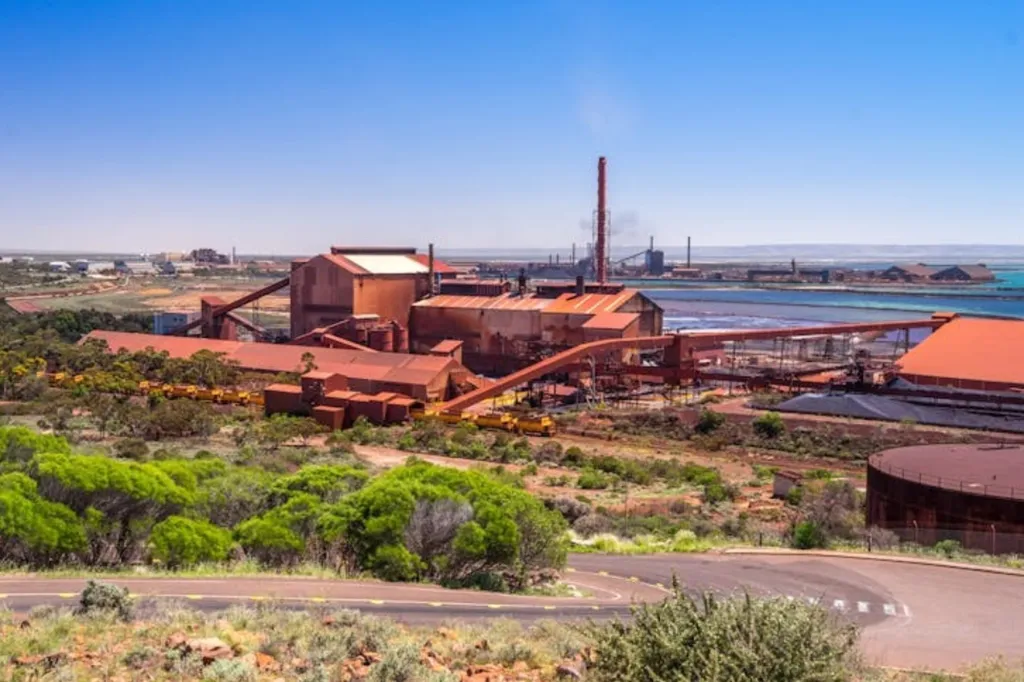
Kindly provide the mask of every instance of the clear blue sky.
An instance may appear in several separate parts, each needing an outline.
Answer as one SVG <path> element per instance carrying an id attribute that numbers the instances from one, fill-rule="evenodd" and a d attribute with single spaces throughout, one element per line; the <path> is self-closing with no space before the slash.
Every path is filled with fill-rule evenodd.
<path id="1" fill-rule="evenodd" d="M 0 248 L 165 250 L 208 246 L 245 252 L 314 253 L 332 243 L 426 244 L 451 247 L 560 246 L 585 241 L 595 198 L 596 156 L 609 156 L 609 197 L 620 243 L 644 243 L 650 233 L 662 244 L 733 244 L 799 242 L 894 243 L 1020 243 L 1024 229 L 1024 4 L 1018 0 L 904 0 L 637 2 L 546 0 L 507 2 L 137 0 L 133 2 L 0 0 Z"/>

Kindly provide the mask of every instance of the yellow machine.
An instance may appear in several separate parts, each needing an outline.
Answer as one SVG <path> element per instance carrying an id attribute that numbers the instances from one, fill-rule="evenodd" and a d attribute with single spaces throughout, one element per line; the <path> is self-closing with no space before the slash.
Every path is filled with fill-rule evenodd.
<path id="1" fill-rule="evenodd" d="M 515 420 L 511 415 L 504 413 L 489 413 L 477 417 L 476 424 L 481 428 L 497 429 L 505 431 L 513 431 L 516 427 Z"/>
<path id="2" fill-rule="evenodd" d="M 437 417 L 443 422 L 449 424 L 457 424 L 465 422 L 475 423 L 476 419 L 475 415 L 468 413 L 460 413 L 442 412 L 437 414 Z"/>
<path id="3" fill-rule="evenodd" d="M 552 418 L 548 416 L 540 416 L 538 417 L 521 417 L 516 420 L 517 430 L 524 434 L 542 436 L 553 436 L 556 432 L 556 426 Z"/>

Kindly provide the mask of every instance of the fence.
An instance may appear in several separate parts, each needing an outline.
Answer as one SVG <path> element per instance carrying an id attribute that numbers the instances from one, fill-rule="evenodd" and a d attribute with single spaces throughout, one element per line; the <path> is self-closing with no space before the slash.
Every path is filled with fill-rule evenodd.
<path id="1" fill-rule="evenodd" d="M 1010 486 L 966 481 L 953 477 L 944 477 L 911 470 L 904 468 L 871 461 L 869 464 L 870 468 L 893 477 L 908 481 L 963 493 L 1017 500 L 1024 500 L 1024 486 Z M 1021 454 L 1022 459 L 1021 463 L 1024 467 L 1024 450 Z"/>

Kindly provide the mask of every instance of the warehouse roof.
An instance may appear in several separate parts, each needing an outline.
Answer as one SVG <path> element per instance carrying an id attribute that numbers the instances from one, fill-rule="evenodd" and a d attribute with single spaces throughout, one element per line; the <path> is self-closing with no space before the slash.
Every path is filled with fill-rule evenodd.
<path id="1" fill-rule="evenodd" d="M 954 275 L 956 271 L 962 272 L 973 280 L 983 281 L 987 281 L 995 279 L 994 273 L 985 266 L 979 264 L 977 265 L 955 265 L 941 270 L 935 273 L 934 277 L 938 279 Z"/>
<path id="2" fill-rule="evenodd" d="M 544 298 L 529 293 L 523 296 L 515 292 L 506 293 L 498 296 L 479 296 L 447 294 L 432 297 L 415 303 L 414 307 L 475 309 L 484 310 L 520 310 L 539 311 L 545 313 L 595 315 L 608 312 L 614 312 L 640 292 L 634 289 L 624 289 L 616 294 L 586 294 L 579 296 L 572 294 L 563 294 L 555 298 Z"/>
<path id="3" fill-rule="evenodd" d="M 443 274 L 457 274 L 461 271 L 436 258 L 434 260 L 434 269 L 436 273 Z M 413 254 L 415 255 L 408 256 L 425 267 L 429 267 L 429 254 Z"/>
<path id="4" fill-rule="evenodd" d="M 595 329 L 621 331 L 626 329 L 632 324 L 639 319 L 638 313 L 628 313 L 606 312 L 596 315 L 583 324 L 583 329 Z"/>
<path id="5" fill-rule="evenodd" d="M 328 253 L 320 255 L 330 262 L 356 275 L 394 275 L 427 274 L 429 269 L 413 256 L 402 254 L 358 254 Z"/>
<path id="6" fill-rule="evenodd" d="M 899 374 L 913 382 L 917 376 L 944 380 L 953 385 L 958 381 L 1024 386 L 1024 356 L 1019 349 L 1024 348 L 1024 321 L 971 318 L 958 317 L 940 327 L 899 360 Z"/>
<path id="7" fill-rule="evenodd" d="M 223 353 L 226 360 L 236 362 L 243 369 L 273 372 L 300 372 L 304 367 L 303 355 L 310 352 L 317 370 L 336 373 L 352 378 L 421 385 L 433 382 L 441 374 L 461 367 L 456 361 L 447 357 L 378 352 L 370 353 L 345 349 L 323 348 L 282 344 L 251 343 L 190 337 L 180 337 L 96 330 L 82 339 L 104 340 L 112 351 L 123 349 L 134 352 L 150 349 L 168 353 L 171 357 L 186 358 L 201 350 Z"/>
<path id="8" fill-rule="evenodd" d="M 918 277 L 927 278 L 932 276 L 937 271 L 933 268 L 922 264 L 895 264 L 892 268 L 906 273 L 909 275 Z"/>

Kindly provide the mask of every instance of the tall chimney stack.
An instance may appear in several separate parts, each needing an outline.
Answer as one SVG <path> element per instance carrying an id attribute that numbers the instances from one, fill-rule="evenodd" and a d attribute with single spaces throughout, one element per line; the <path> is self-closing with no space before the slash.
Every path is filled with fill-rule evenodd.
<path id="1" fill-rule="evenodd" d="M 688 235 L 687 240 L 686 265 L 687 269 L 691 268 L 691 239 Z"/>
<path id="2" fill-rule="evenodd" d="M 434 246 L 431 242 L 428 246 L 428 295 L 433 297 L 436 293 L 435 275 L 434 252 Z"/>
<path id="3" fill-rule="evenodd" d="M 602 156 L 598 161 L 598 196 L 597 219 L 597 229 L 595 251 L 594 255 L 596 279 L 599 284 L 605 284 L 607 280 L 607 258 L 606 249 L 607 237 L 606 233 L 607 225 L 606 194 L 606 158 Z"/>

